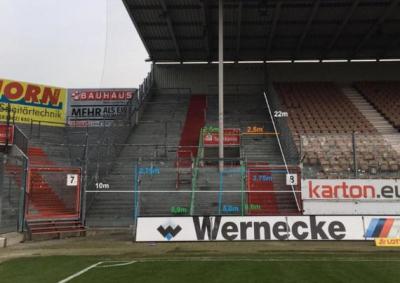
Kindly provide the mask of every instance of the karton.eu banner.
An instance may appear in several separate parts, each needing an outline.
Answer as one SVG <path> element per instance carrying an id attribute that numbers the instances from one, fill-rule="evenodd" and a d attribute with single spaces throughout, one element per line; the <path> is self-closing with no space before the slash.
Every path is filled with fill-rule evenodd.
<path id="1" fill-rule="evenodd" d="M 377 180 L 361 179 L 315 179 L 307 179 L 302 181 L 302 198 L 305 200 L 374 200 L 378 201 L 389 200 L 400 200 L 400 181 L 388 179 Z"/>
<path id="2" fill-rule="evenodd" d="M 362 216 L 279 216 L 235 217 L 231 217 L 212 216 L 208 217 L 140 217 L 137 224 L 136 241 L 235 241 L 258 240 L 364 240 L 364 225 Z"/>

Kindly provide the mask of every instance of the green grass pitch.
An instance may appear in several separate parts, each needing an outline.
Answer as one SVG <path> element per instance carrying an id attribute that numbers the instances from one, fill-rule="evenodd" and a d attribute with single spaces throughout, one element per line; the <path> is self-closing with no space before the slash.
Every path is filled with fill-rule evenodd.
<path id="1" fill-rule="evenodd" d="M 36 283 L 58 282 L 96 263 L 104 262 L 67 282 L 78 283 L 90 282 L 131 283 L 139 282 L 144 283 L 177 283 L 181 282 L 198 283 L 226 282 L 233 283 L 261 282 L 298 283 L 304 282 L 311 283 L 336 283 L 340 282 L 353 283 L 393 283 L 400 282 L 400 254 L 395 253 L 386 255 L 372 254 L 365 255 L 325 254 L 284 254 L 273 254 L 261 257 L 246 257 L 180 258 L 137 259 L 134 263 L 122 266 L 106 267 L 117 263 L 108 261 L 121 261 L 126 262 L 136 259 L 132 258 L 110 258 L 79 256 L 64 257 L 60 256 L 25 258 L 10 260 L 0 264 L 0 283 L 25 283 Z"/>

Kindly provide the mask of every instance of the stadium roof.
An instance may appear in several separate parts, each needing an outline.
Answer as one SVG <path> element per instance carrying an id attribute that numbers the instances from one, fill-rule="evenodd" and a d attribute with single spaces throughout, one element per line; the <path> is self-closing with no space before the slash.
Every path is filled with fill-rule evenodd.
<path id="1" fill-rule="evenodd" d="M 225 0 L 224 21 L 225 61 L 242 61 L 335 59 L 400 58 L 400 0 L 264 0 Z M 216 61 L 218 57 L 218 0 L 123 0 L 140 35 L 152 61 Z"/>

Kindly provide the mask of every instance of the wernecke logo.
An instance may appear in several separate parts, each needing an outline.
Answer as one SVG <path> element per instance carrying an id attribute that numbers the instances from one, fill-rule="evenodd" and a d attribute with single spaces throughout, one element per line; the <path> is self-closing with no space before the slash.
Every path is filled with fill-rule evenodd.
<path id="1" fill-rule="evenodd" d="M 169 241 L 175 237 L 182 229 L 181 226 L 177 225 L 174 227 L 173 227 L 170 225 L 168 225 L 165 227 L 161 225 L 157 228 L 157 229 L 164 238 Z"/>
<path id="2" fill-rule="evenodd" d="M 0 80 L 0 103 L 10 103 L 28 106 L 42 107 L 54 109 L 63 109 L 63 103 L 60 101 L 61 89 L 57 88 L 41 86 L 27 83 L 23 83 L 15 81 Z"/>

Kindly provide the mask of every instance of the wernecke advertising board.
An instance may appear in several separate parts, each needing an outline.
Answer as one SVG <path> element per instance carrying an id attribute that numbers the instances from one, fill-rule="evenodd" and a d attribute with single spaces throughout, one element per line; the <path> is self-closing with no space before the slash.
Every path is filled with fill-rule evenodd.
<path id="1" fill-rule="evenodd" d="M 264 241 L 277 240 L 281 241 L 288 240 L 334 241 L 351 240 L 373 240 L 378 238 L 393 239 L 400 239 L 400 216 L 330 216 L 236 216 L 172 217 L 139 217 L 136 228 L 136 242 L 154 241 Z"/>
<path id="2" fill-rule="evenodd" d="M 67 102 L 67 93 L 66 89 L 29 83 L 9 80 L 4 79 L 0 79 L 0 121 L 6 121 L 7 117 L 7 105 L 10 104 L 11 108 L 11 117 L 14 118 L 16 123 L 25 123 L 29 124 L 33 121 L 42 125 L 61 126 L 65 125 Z"/>

